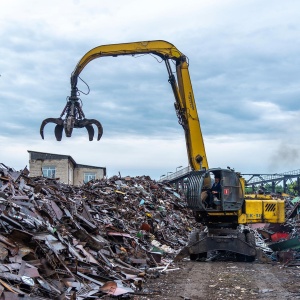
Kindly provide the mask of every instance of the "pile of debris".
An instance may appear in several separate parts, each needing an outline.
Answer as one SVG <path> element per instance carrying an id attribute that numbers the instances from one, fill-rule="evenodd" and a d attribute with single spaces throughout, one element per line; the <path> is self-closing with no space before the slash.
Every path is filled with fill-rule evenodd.
<path id="1" fill-rule="evenodd" d="M 107 179 L 91 181 L 81 186 L 72 186 L 61 183 L 56 179 L 41 177 L 30 177 L 27 169 L 17 171 L 0 163 L 0 300 L 37 299 L 102 299 L 112 297 L 130 298 L 137 294 L 146 295 L 143 285 L 148 278 L 157 278 L 160 274 L 178 269 L 174 262 L 175 255 L 187 244 L 190 232 L 201 225 L 195 222 L 190 210 L 186 208 L 185 196 L 167 184 L 157 182 L 148 176 L 134 177 L 124 177 L 117 176 Z M 267 225 L 250 229 L 255 233 L 257 246 L 269 261 L 277 261 L 287 266 L 300 265 L 299 251 L 300 247 L 300 201 L 296 202 L 292 199 L 286 199 L 287 221 L 284 225 Z"/>
<path id="2" fill-rule="evenodd" d="M 178 251 L 187 243 L 189 232 L 198 225 L 194 220 L 186 206 L 183 196 L 166 184 L 159 183 L 146 176 L 121 178 L 117 176 L 107 179 L 91 181 L 79 187 L 64 184 L 55 179 L 40 177 L 28 177 L 28 170 L 17 171 L 0 163 L 0 299 L 31 299 L 99 299 L 108 295 L 125 297 L 142 292 L 143 284 L 147 278 L 158 277 L 160 273 L 174 269 L 173 259 Z"/>

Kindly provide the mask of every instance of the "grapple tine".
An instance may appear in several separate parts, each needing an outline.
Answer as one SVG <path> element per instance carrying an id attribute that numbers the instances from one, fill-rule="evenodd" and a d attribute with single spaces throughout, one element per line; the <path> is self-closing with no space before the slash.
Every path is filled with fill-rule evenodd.
<path id="1" fill-rule="evenodd" d="M 46 124 L 50 123 L 54 123 L 58 125 L 62 125 L 63 124 L 63 120 L 60 118 L 48 118 L 44 120 L 43 121 L 40 127 L 40 134 L 43 140 L 44 138 L 44 128 Z"/>
<path id="2" fill-rule="evenodd" d="M 42 138 L 43 140 L 44 138 L 44 128 L 47 123 L 44 122 L 46 121 L 43 121 L 40 127 L 40 134 Z"/>
<path id="3" fill-rule="evenodd" d="M 89 141 L 92 141 L 94 136 L 94 129 L 92 125 L 89 124 L 85 126 L 88 132 L 89 137 Z"/>
<path id="4" fill-rule="evenodd" d="M 89 119 L 90 123 L 95 125 L 98 129 L 98 135 L 97 140 L 99 141 L 101 138 L 103 134 L 103 128 L 100 122 L 94 119 Z"/>
<path id="5" fill-rule="evenodd" d="M 78 128 L 86 127 L 86 128 L 88 131 L 89 136 L 89 140 L 92 141 L 94 136 L 94 129 L 92 125 L 95 125 L 98 129 L 98 133 L 97 140 L 99 141 L 103 134 L 103 128 L 100 122 L 94 119 L 86 119 L 78 121 L 75 125 L 75 127 Z"/>
<path id="6" fill-rule="evenodd" d="M 55 131 L 55 136 L 57 140 L 57 141 L 61 141 L 62 137 L 62 135 L 64 127 L 63 125 L 59 125 L 59 124 L 55 126 L 55 130 L 54 133 Z"/>

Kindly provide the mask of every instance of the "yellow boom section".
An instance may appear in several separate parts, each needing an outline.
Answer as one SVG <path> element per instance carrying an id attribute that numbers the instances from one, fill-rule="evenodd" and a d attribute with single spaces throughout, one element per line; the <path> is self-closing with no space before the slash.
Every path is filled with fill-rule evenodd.
<path id="1" fill-rule="evenodd" d="M 164 60 L 169 74 L 169 81 L 172 87 L 175 99 L 175 109 L 180 123 L 183 127 L 185 134 L 186 146 L 190 165 L 193 170 L 198 170 L 202 168 L 208 169 L 208 165 L 203 138 L 202 134 L 191 82 L 188 67 L 187 57 L 179 51 L 173 44 L 162 40 L 155 40 L 153 41 L 146 41 L 106 45 L 99 46 L 87 52 L 80 60 L 76 66 L 71 76 L 71 84 L 73 92 L 76 89 L 78 76 L 87 64 L 91 61 L 97 58 L 110 56 L 114 57 L 119 56 L 141 54 L 153 54 L 158 56 Z M 176 64 L 177 82 L 172 72 L 169 60 L 174 60 Z"/>
<path id="2" fill-rule="evenodd" d="M 87 64 L 91 61 L 95 59 L 100 57 L 111 56 L 127 55 L 140 54 L 148 54 L 150 53 L 155 54 L 161 57 L 166 57 L 175 60 L 180 59 L 183 55 L 175 46 L 165 41 L 159 40 L 153 41 L 146 41 L 127 43 L 114 44 L 106 45 L 102 45 L 94 48 L 87 52 L 80 60 L 75 68 L 73 72 L 74 75 L 78 76 Z"/>

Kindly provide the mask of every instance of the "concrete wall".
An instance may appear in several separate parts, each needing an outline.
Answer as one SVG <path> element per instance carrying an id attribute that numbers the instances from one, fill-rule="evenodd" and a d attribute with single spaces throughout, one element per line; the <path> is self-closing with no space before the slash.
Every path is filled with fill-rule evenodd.
<path id="1" fill-rule="evenodd" d="M 48 166 L 55 166 L 55 178 L 59 178 L 60 182 L 72 185 L 80 185 L 84 183 L 84 173 L 95 173 L 97 179 L 103 179 L 105 174 L 104 175 L 105 169 L 101 168 L 85 167 L 81 166 L 77 168 L 73 165 L 72 161 L 67 159 L 39 159 L 35 160 L 31 159 L 29 161 L 30 177 L 42 176 L 42 168 Z"/>
<path id="2" fill-rule="evenodd" d="M 55 178 L 59 178 L 61 182 L 69 184 L 73 184 L 73 182 L 70 182 L 69 177 L 69 170 L 70 166 L 73 169 L 70 162 L 66 159 L 62 159 L 56 160 L 52 159 L 50 160 L 45 159 L 45 160 L 29 160 L 30 176 L 33 177 L 38 176 L 42 176 L 42 167 L 50 166 L 54 166 L 55 168 Z"/>
<path id="3" fill-rule="evenodd" d="M 83 184 L 84 178 L 84 173 L 95 173 L 96 177 L 96 179 L 103 179 L 104 177 L 104 171 L 103 169 L 88 167 L 82 167 L 78 168 L 75 168 L 74 171 L 74 185 L 79 185 Z"/>

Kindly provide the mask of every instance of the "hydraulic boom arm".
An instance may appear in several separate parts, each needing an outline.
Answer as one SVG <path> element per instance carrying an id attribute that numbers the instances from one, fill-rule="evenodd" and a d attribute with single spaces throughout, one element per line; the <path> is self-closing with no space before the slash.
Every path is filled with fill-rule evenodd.
<path id="1" fill-rule="evenodd" d="M 172 44 L 162 40 L 157 40 L 153 41 L 147 41 L 105 45 L 99 46 L 87 52 L 79 61 L 71 75 L 71 95 L 68 99 L 68 102 L 60 117 L 56 119 L 50 118 L 43 121 L 40 131 L 42 138 L 44 138 L 43 131 L 45 125 L 50 122 L 56 123 L 55 133 L 57 140 L 61 140 L 63 127 L 67 137 L 71 136 L 73 128 L 80 128 L 85 126 L 89 133 L 90 140 L 92 140 L 94 134 L 92 124 L 98 126 L 98 140 L 100 140 L 103 129 L 99 121 L 86 119 L 79 103 L 77 83 L 79 76 L 81 72 L 89 62 L 97 58 L 110 56 L 113 57 L 125 55 L 152 54 L 159 56 L 165 62 L 169 77 L 169 81 L 172 87 L 175 99 L 175 108 L 179 123 L 184 128 L 187 151 L 190 165 L 193 170 L 208 169 L 208 164 L 195 101 L 191 82 L 188 69 L 187 57 L 183 54 Z M 176 67 L 177 81 L 172 71 L 170 64 L 170 60 L 175 62 Z M 65 121 L 61 118 L 66 114 Z"/>

